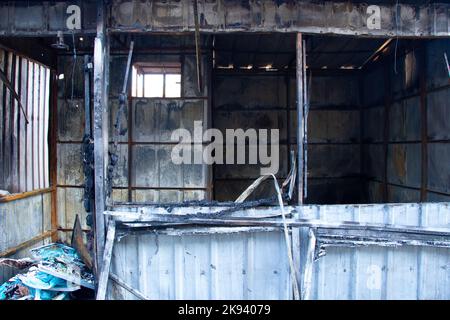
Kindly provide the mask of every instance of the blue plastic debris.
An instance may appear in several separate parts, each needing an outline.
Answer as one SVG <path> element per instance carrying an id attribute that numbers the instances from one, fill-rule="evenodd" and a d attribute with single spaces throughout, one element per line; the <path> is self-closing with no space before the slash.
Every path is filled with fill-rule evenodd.
<path id="1" fill-rule="evenodd" d="M 0 300 L 14 300 L 20 297 L 20 292 L 18 292 L 21 286 L 23 286 L 22 282 L 21 281 L 18 277 L 19 276 L 14 276 L 14 277 L 4 283 L 0 286 Z M 23 294 L 26 295 L 26 292 Z"/>
<path id="2" fill-rule="evenodd" d="M 0 300 L 62 300 L 69 299 L 69 293 L 80 289 L 80 285 L 93 289 L 94 287 L 94 278 L 91 272 L 86 267 L 73 248 L 60 244 L 54 243 L 30 250 L 38 266 L 32 266 L 27 273 L 19 274 L 9 280 L 0 286 Z"/>
<path id="3" fill-rule="evenodd" d="M 94 276 L 79 257 L 74 248 L 59 244 L 54 243 L 31 250 L 34 258 L 41 261 L 38 265 L 39 270 L 52 275 L 85 287 L 92 289 L 94 289 Z"/>

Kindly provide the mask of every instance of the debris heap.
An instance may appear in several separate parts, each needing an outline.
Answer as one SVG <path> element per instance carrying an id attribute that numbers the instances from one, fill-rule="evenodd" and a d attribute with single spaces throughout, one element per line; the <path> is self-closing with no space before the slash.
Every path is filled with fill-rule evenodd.
<path id="1" fill-rule="evenodd" d="M 23 259 L 14 261 L 13 259 L 4 259 L 3 265 L 18 265 L 22 264 L 28 271 L 15 276 L 0 286 L 0 300 L 66 300 L 79 297 L 81 292 L 83 292 L 82 297 L 87 298 L 93 295 L 94 285 L 94 277 L 92 273 L 78 255 L 74 248 L 58 243 L 53 243 L 30 250 L 33 259 Z"/>

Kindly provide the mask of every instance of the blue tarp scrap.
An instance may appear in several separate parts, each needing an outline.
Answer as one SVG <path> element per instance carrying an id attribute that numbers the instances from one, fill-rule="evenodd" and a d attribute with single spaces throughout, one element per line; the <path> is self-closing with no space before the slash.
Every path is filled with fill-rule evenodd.
<path id="1" fill-rule="evenodd" d="M 69 292 L 80 289 L 80 286 L 68 281 L 62 277 L 58 277 L 58 272 L 56 275 L 52 272 L 51 274 L 33 266 L 25 274 L 18 274 L 0 286 L 0 300 L 62 300 L 69 299 Z M 93 276 L 78 256 L 76 252 L 73 248 L 60 244 L 51 244 L 31 250 L 34 258 L 42 264 L 53 267 L 69 271 L 74 269 L 79 270 L 79 274 L 86 279 L 91 280 Z"/>
<path id="2" fill-rule="evenodd" d="M 29 289 L 23 285 L 20 279 L 16 276 L 14 276 L 14 277 L 4 283 L 0 286 L 0 300 L 17 300 L 17 299 L 28 295 L 29 291 Z"/>
<path id="3" fill-rule="evenodd" d="M 55 243 L 30 250 L 36 260 L 40 260 L 38 267 L 41 271 L 45 272 L 72 282 L 75 282 L 90 289 L 94 289 L 94 277 L 91 271 L 89 270 L 73 248 L 60 244 Z"/>

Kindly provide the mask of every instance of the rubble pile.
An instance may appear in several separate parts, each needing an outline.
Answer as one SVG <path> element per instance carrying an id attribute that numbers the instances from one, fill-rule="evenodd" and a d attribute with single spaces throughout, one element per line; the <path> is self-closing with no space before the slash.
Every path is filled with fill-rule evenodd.
<path id="1" fill-rule="evenodd" d="M 66 300 L 79 297 L 81 291 L 86 299 L 93 295 L 94 291 L 94 277 L 92 273 L 78 255 L 74 248 L 58 243 L 54 243 L 43 246 L 30 250 L 32 257 L 31 259 L 22 259 L 14 263 L 13 259 L 7 259 L 3 265 L 12 265 L 26 262 L 25 267 L 29 269 L 26 273 L 22 273 L 15 276 L 0 286 L 0 300 Z"/>

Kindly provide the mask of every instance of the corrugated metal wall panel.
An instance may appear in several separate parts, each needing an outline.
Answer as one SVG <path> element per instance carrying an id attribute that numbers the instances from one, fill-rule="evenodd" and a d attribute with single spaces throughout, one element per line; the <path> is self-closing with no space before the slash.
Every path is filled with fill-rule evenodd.
<path id="1" fill-rule="evenodd" d="M 448 104 L 450 92 L 447 73 L 443 57 L 450 47 L 449 41 L 441 40 L 429 40 L 413 50 L 398 56 L 395 72 L 391 60 L 380 63 L 374 70 L 368 70 L 364 77 L 364 103 L 362 127 L 363 141 L 367 143 L 363 150 L 363 172 L 367 177 L 367 193 L 369 202 L 379 201 L 378 193 L 373 193 L 374 182 L 383 183 L 385 178 L 380 173 L 384 172 L 385 153 L 383 146 L 383 133 L 389 133 L 386 142 L 388 149 L 387 160 L 387 196 L 382 201 L 387 202 L 448 201 L 450 188 L 449 184 L 450 178 L 448 167 L 450 156 L 448 113 Z M 384 86 L 375 85 L 390 80 L 390 93 Z M 383 117 L 386 107 L 388 111 L 386 129 Z M 382 81 L 384 71 L 388 71 L 384 81 Z M 421 87 L 421 77 L 423 77 L 425 86 Z M 389 105 L 382 98 L 389 98 Z M 425 160 L 426 164 L 421 163 Z"/>
<path id="2" fill-rule="evenodd" d="M 289 299 L 291 295 L 288 260 L 285 253 L 284 236 L 280 231 L 247 233 L 173 236 L 152 234 L 128 236 L 115 244 L 112 266 L 112 272 L 116 274 L 124 281 L 152 299 Z M 133 299 L 134 297 L 116 285 L 111 281 L 110 299 Z"/>
<path id="3" fill-rule="evenodd" d="M 19 245 L 22 243 L 40 235 L 46 231 L 51 230 L 51 193 L 38 195 L 18 200 L 12 202 L 0 203 L 0 252 Z M 7 280 L 20 270 L 7 267 L 0 267 L 0 284 Z M 39 241 L 32 246 L 21 250 L 10 257 L 14 258 L 29 257 L 29 251 L 32 247 L 48 243 L 49 239 Z"/>
<path id="4" fill-rule="evenodd" d="M 14 52 L 0 49 L 0 66 L 9 82 L 14 93 L 0 80 L 0 114 L 2 121 L 0 128 L 0 146 L 2 150 L 0 154 L 0 189 L 13 193 L 25 192 L 49 187 L 48 174 L 48 143 L 47 139 L 48 131 L 49 96 L 44 93 L 44 89 L 49 87 L 49 80 L 44 76 L 51 71 L 46 67 Z M 21 105 L 15 98 L 16 93 Z"/>
<path id="5" fill-rule="evenodd" d="M 126 237 L 115 244 L 111 271 L 128 284 L 152 299 L 292 299 L 292 289 L 289 278 L 289 269 L 284 238 L 280 231 L 248 233 L 170 236 L 151 233 Z M 356 248 L 342 247 L 327 248 L 327 254 L 314 262 L 312 299 L 450 299 L 450 250 L 428 247 L 387 247 L 369 246 Z M 368 223 L 384 223 L 402 225 L 450 228 L 450 203 L 427 203 L 423 204 L 338 205 L 304 206 L 300 218 L 316 218 L 326 221 L 352 221 Z M 110 282 L 109 299 L 134 299 L 135 297 L 114 283 Z M 301 251 L 307 243 L 301 242 Z"/>
<path id="6" fill-rule="evenodd" d="M 369 246 L 371 247 L 347 248 L 327 248 L 327 254 L 316 261 L 314 266 L 313 299 L 450 299 L 450 250 L 441 248 L 419 247 L 404 246 L 391 248 Z M 421 226 L 450 228 L 450 203 L 419 204 L 370 205 L 354 206 L 322 206 L 308 207 L 306 211 L 309 218 L 317 218 L 328 221 L 352 221 L 370 223 L 385 223 L 399 225 Z"/>

